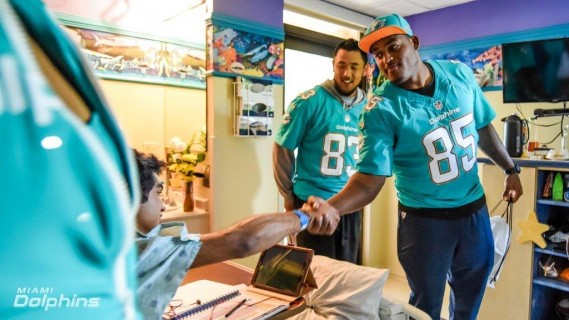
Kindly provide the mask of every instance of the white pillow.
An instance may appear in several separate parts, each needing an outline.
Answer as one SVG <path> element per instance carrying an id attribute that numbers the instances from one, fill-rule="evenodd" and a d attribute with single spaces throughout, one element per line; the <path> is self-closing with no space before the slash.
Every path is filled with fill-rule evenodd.
<path id="1" fill-rule="evenodd" d="M 383 286 L 388 278 L 389 270 L 360 266 L 351 263 L 335 260 L 324 256 L 314 255 L 311 266 L 318 288 L 308 293 L 305 297 L 307 309 L 291 319 L 301 320 L 328 319 L 379 319 L 379 309 Z"/>

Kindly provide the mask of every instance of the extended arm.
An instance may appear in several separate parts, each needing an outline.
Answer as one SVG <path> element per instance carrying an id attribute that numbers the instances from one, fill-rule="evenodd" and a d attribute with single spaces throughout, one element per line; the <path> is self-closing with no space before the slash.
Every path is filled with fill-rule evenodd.
<path id="1" fill-rule="evenodd" d="M 294 151 L 285 148 L 274 142 L 273 149 L 273 167 L 274 177 L 279 191 L 283 197 L 285 210 L 294 210 L 294 200 L 292 186 L 292 175 L 295 170 L 295 162 Z"/>
<path id="2" fill-rule="evenodd" d="M 343 189 L 337 194 L 328 200 L 328 203 L 338 209 L 340 215 L 344 215 L 348 213 L 353 212 L 362 208 L 373 201 L 383 187 L 386 178 L 383 176 L 379 176 L 361 173 L 358 172 L 353 175 Z"/>
<path id="3" fill-rule="evenodd" d="M 514 167 L 514 163 L 508 154 L 492 124 L 489 125 L 478 130 L 479 138 L 479 148 L 498 166 L 504 170 Z M 505 189 L 503 195 L 503 199 L 506 200 L 510 199 L 515 203 L 523 193 L 521 182 L 518 173 L 506 175 L 505 182 Z"/>
<path id="4" fill-rule="evenodd" d="M 322 199 L 314 196 L 309 197 L 307 204 L 304 205 L 302 209 L 311 215 L 311 222 L 308 228 L 309 232 L 317 234 L 330 234 L 336 229 L 340 216 L 357 210 L 372 202 L 380 191 L 385 182 L 386 177 L 359 173 L 355 173 L 341 191 L 326 202 Z"/>
<path id="5" fill-rule="evenodd" d="M 291 212 L 284 213 L 260 214 L 249 217 L 228 228 L 211 233 L 202 235 L 202 246 L 198 254 L 191 267 L 196 267 L 237 258 L 243 258 L 266 249 L 279 242 L 290 234 L 300 232 L 300 221 L 298 216 Z"/>

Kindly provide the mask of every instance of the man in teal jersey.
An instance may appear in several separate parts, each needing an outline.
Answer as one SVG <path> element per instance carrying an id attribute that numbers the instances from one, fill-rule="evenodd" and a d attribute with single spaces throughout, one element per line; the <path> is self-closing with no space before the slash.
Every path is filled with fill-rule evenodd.
<path id="1" fill-rule="evenodd" d="M 154 156 L 135 151 L 142 194 L 141 204 L 136 217 L 137 234 L 136 241 L 139 251 L 137 267 L 138 284 L 137 295 L 139 305 L 145 319 L 159 319 L 186 274 L 188 269 L 227 260 L 245 257 L 269 248 L 289 235 L 303 230 L 309 224 L 309 217 L 298 210 L 292 212 L 254 215 L 239 222 L 228 228 L 207 234 L 188 234 L 184 222 L 172 222 L 160 224 L 161 212 L 165 209 L 160 197 L 163 186 L 158 177 L 165 164 Z"/>
<path id="2" fill-rule="evenodd" d="M 283 122 L 276 135 L 273 151 L 273 163 L 275 179 L 280 192 L 284 198 L 284 206 L 287 211 L 301 207 L 311 194 L 327 199 L 341 190 L 349 178 L 355 171 L 356 160 L 358 155 L 358 127 L 359 117 L 367 100 L 363 91 L 359 87 L 364 75 L 367 57 L 359 48 L 356 39 L 347 39 L 337 45 L 334 51 L 333 58 L 334 80 L 328 80 L 301 94 L 293 100 L 283 118 Z M 315 254 L 323 255 L 340 260 L 359 263 L 361 228 L 361 210 L 341 219 L 339 228 L 331 236 L 310 234 L 302 231 L 296 238 L 298 245 L 314 249 Z M 295 160 L 295 149 L 298 153 Z"/>
<path id="3" fill-rule="evenodd" d="M 357 170 L 342 191 L 326 201 L 317 197 L 309 197 L 309 203 L 317 212 L 308 229 L 312 231 L 333 229 L 337 214 L 344 215 L 369 203 L 376 197 L 388 176 L 394 175 L 399 202 L 398 217 L 398 257 L 405 271 L 411 290 L 410 303 L 429 314 L 434 319 L 439 319 L 442 305 L 446 280 L 451 286 L 450 319 L 476 319 L 493 262 L 494 245 L 484 193 L 477 171 L 477 145 L 497 165 L 506 171 L 504 199 L 516 202 L 523 192 L 519 176 L 519 168 L 508 155 L 491 123 L 495 113 L 475 80 L 472 71 L 464 64 L 448 61 L 422 61 L 418 52 L 419 42 L 405 19 L 396 14 L 377 18 L 369 26 L 359 44 L 361 49 L 374 55 L 377 64 L 387 79 L 374 93 L 362 115 L 360 154 Z"/>
<path id="4" fill-rule="evenodd" d="M 95 319 L 122 320 L 139 318 L 134 297 L 136 252 L 133 239 L 133 221 L 139 202 L 139 192 L 136 169 L 131 151 L 81 54 L 39 0 L 0 0 L 0 153 L 0 175 L 3 181 L 0 191 L 0 202 L 3 222 L 0 231 L 3 248 L 0 252 L 0 319 L 50 320 L 71 319 Z"/>

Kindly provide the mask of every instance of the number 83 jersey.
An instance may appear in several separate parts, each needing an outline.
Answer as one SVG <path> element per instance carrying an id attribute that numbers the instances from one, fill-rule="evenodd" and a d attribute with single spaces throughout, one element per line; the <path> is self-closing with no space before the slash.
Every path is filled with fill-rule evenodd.
<path id="1" fill-rule="evenodd" d="M 358 172 L 369 174 L 387 176 L 395 175 L 395 184 L 400 202 L 405 206 L 421 208 L 449 208 L 464 205 L 480 198 L 484 194 L 479 180 L 476 157 L 478 140 L 477 130 L 490 124 L 496 114 L 482 92 L 471 71 L 465 64 L 448 61 L 428 61 L 435 75 L 434 94 L 430 97 L 406 90 L 387 82 L 376 90 L 362 114 L 361 123 L 362 141 L 360 147 L 361 160 L 358 164 Z"/>
<path id="2" fill-rule="evenodd" d="M 333 82 L 329 80 L 297 96 L 291 103 L 283 117 L 283 122 L 275 137 L 275 142 L 285 148 L 291 150 L 297 149 L 296 164 L 296 171 L 293 178 L 293 191 L 299 198 L 306 200 L 311 194 L 327 199 L 341 190 L 349 178 L 355 171 L 358 154 L 358 133 L 359 117 L 367 101 L 362 91 L 358 92 L 356 99 L 361 99 L 348 108 L 333 88 Z"/>

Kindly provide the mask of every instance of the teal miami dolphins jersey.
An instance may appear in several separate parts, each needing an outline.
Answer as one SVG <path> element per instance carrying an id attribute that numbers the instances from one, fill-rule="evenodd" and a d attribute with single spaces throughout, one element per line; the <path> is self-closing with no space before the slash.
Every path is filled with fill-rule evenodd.
<path id="1" fill-rule="evenodd" d="M 82 61 L 81 54 L 39 0 L 0 0 L 0 153 L 0 175 L 3 181 L 0 191 L 2 219 L 0 238 L 3 248 L 0 252 L 1 269 L 0 294 L 0 319 L 24 320 L 97 319 L 114 320 L 143 319 L 136 307 L 136 248 L 134 244 L 134 220 L 139 204 L 140 195 L 137 169 L 132 152 L 107 104 L 99 94 L 93 76 Z M 70 111 L 70 106 L 53 87 L 48 79 L 54 73 L 44 73 L 34 55 L 25 29 L 70 84 L 70 92 L 76 92 L 92 110 L 89 123 L 83 122 Z"/>
<path id="2" fill-rule="evenodd" d="M 476 156 L 479 136 L 477 130 L 490 124 L 495 114 L 476 81 L 471 70 L 464 64 L 448 61 L 428 61 L 435 73 L 435 89 L 432 98 L 399 87 L 388 82 L 377 88 L 362 114 L 361 123 L 360 159 L 357 170 L 362 173 L 385 176 L 395 175 L 395 184 L 400 202 L 405 206 L 429 208 L 447 208 L 460 206 L 478 199 L 484 194 L 479 180 Z"/>
<path id="3" fill-rule="evenodd" d="M 299 198 L 306 200 L 311 194 L 327 199 L 341 190 L 351 175 L 355 173 L 358 154 L 358 129 L 359 117 L 367 100 L 365 99 L 349 108 L 344 108 L 344 104 L 339 97 L 334 96 L 322 86 L 318 85 L 296 97 L 289 106 L 283 118 L 283 122 L 275 138 L 276 143 L 290 150 L 297 149 L 296 168 L 293 179 L 293 191 Z"/>

